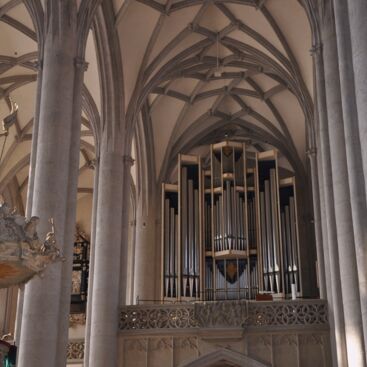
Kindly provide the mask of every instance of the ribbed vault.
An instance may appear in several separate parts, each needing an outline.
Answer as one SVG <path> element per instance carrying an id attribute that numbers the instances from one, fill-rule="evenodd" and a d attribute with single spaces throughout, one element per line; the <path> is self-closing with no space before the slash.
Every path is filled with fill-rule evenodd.
<path id="1" fill-rule="evenodd" d="M 313 145 L 312 63 L 309 51 L 311 47 L 311 32 L 306 13 L 301 1 L 291 0 L 286 2 L 247 0 L 214 0 L 210 1 L 186 0 L 155 0 L 119 1 L 115 0 L 116 26 L 119 36 L 124 75 L 125 99 L 128 123 L 135 124 L 142 110 L 143 124 L 151 124 L 153 141 L 150 151 L 155 157 L 156 177 L 162 179 L 168 175 L 171 160 L 180 150 L 189 151 L 197 137 L 216 134 L 218 140 L 234 133 L 238 139 L 247 139 L 255 150 L 262 150 L 274 145 L 281 151 L 293 170 L 304 173 L 305 155 L 308 146 Z"/>
<path id="2" fill-rule="evenodd" d="M 10 128 L 0 165 L 0 191 L 8 202 L 22 212 L 26 202 L 33 124 L 36 111 L 37 79 L 39 66 L 38 45 L 38 39 L 36 27 L 42 25 L 43 16 L 41 3 L 37 1 L 5 0 L 0 0 L 0 121 L 11 112 L 11 99 L 17 103 L 19 108 L 15 125 Z M 94 133 L 99 122 L 100 94 L 97 65 L 93 37 L 89 36 L 87 46 L 86 57 L 89 62 L 89 68 L 83 90 L 83 109 L 81 138 L 79 184 L 78 194 L 79 198 L 92 193 L 93 183 L 93 161 L 95 157 L 95 144 Z M 5 139 L 3 136 L 0 140 L 0 147 L 2 147 Z"/>
<path id="3" fill-rule="evenodd" d="M 123 76 L 121 90 L 121 110 L 125 112 L 127 141 L 131 141 L 135 133 L 138 180 L 146 192 L 153 185 L 171 176 L 178 152 L 189 152 L 200 146 L 229 137 L 246 141 L 254 152 L 276 146 L 282 154 L 281 164 L 304 178 L 305 173 L 305 152 L 315 144 L 313 131 L 313 71 L 309 51 L 311 47 L 311 31 L 304 6 L 306 0 L 111 0 L 115 19 L 106 19 L 106 22 L 113 22 L 118 36 Z M 18 122 L 11 128 L 0 167 L 0 190 L 5 193 L 9 184 L 17 186 L 23 204 L 25 204 L 36 94 L 37 95 L 38 47 L 37 46 L 38 29 L 43 25 L 42 3 L 37 0 L 0 0 L 0 119 L 10 112 L 10 97 L 19 104 Z M 92 192 L 92 163 L 95 156 L 94 135 L 98 142 L 101 133 L 100 112 L 107 107 L 102 106 L 107 95 L 101 84 L 103 56 L 109 50 L 95 44 L 94 39 L 103 40 L 108 35 L 97 35 L 100 29 L 94 26 L 95 37 L 90 33 L 85 54 L 90 69 L 85 73 L 85 85 L 83 89 L 82 144 L 81 145 L 79 196 Z M 113 13 L 104 11 L 104 17 L 113 18 Z"/>

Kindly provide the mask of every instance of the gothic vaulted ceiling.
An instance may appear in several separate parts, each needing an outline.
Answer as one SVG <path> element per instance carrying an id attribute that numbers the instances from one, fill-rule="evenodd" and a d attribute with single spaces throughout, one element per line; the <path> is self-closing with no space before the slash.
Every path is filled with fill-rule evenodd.
<path id="1" fill-rule="evenodd" d="M 143 110 L 141 117 L 145 124 L 150 124 L 154 151 L 156 176 L 163 178 L 170 161 L 180 151 L 189 151 L 195 146 L 214 139 L 223 139 L 226 134 L 249 139 L 254 150 L 262 150 L 271 145 L 280 149 L 294 169 L 304 164 L 307 141 L 307 126 L 312 120 L 312 95 L 313 86 L 311 49 L 311 33 L 306 14 L 299 0 L 114 0 L 116 22 L 120 43 L 124 77 L 125 102 L 128 112 Z"/>
<path id="2" fill-rule="evenodd" d="M 120 102 L 124 104 L 127 118 L 138 122 L 146 128 L 146 155 L 151 158 L 155 179 L 164 178 L 172 161 L 180 151 L 200 151 L 201 145 L 229 136 L 247 141 L 253 150 L 263 150 L 275 145 L 282 153 L 286 167 L 303 170 L 307 147 L 312 136 L 313 107 L 312 102 L 313 83 L 312 62 L 309 52 L 311 45 L 311 33 L 302 0 L 111 0 L 115 15 L 112 21 L 119 38 L 123 75 L 123 95 Z M 25 203 L 37 82 L 37 42 L 32 20 L 21 0 L 0 0 L 0 120 L 10 112 L 10 97 L 19 104 L 17 123 L 11 128 L 0 165 L 0 192 L 16 187 Z M 94 153 L 94 144 L 88 108 L 84 108 L 82 120 L 82 139 L 80 166 L 79 197 L 91 193 L 93 173 L 91 169 Z M 88 40 L 86 57 L 89 67 L 85 75 L 84 93 L 93 103 L 97 111 L 101 111 L 99 71 L 92 31 Z"/>
<path id="3" fill-rule="evenodd" d="M 0 163 L 0 191 L 8 202 L 15 206 L 22 212 L 26 202 L 31 147 L 32 133 L 37 91 L 38 55 L 37 38 L 31 17 L 22 0 L 0 0 L 0 121 L 10 113 L 12 99 L 19 107 L 15 124 L 10 128 L 8 138 L 0 137 L 0 152 L 4 148 Z M 84 109 L 82 119 L 82 133 L 80 155 L 80 164 L 78 198 L 80 199 L 91 194 L 93 185 L 93 160 L 95 156 L 93 135 L 87 109 Z M 89 68 L 86 74 L 84 93 L 87 97 L 92 94 L 96 108 L 100 108 L 100 95 L 98 71 L 92 34 L 90 34 L 86 55 L 89 62 Z"/>

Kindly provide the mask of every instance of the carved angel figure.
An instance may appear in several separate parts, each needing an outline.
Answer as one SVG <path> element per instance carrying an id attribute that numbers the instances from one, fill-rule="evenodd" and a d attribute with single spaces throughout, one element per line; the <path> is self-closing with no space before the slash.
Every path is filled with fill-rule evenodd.
<path id="1" fill-rule="evenodd" d="M 55 228 L 53 219 L 51 217 L 50 221 L 52 228 L 51 232 L 47 232 L 46 238 L 42 246 L 41 245 L 41 250 L 42 254 L 47 256 L 53 261 L 57 259 L 58 258 L 62 260 L 64 260 L 63 259 L 60 254 L 60 250 L 56 247 L 56 243 Z"/>
<path id="2" fill-rule="evenodd" d="M 33 240 L 38 239 L 37 232 L 37 226 L 39 222 L 39 217 L 35 216 L 32 216 L 26 223 L 24 227 L 25 234 L 27 238 L 28 239 L 32 241 Z"/>
<path id="3" fill-rule="evenodd" d="M 0 217 L 1 219 L 9 216 L 11 212 L 11 210 L 9 206 L 5 203 L 2 203 L 0 206 Z"/>

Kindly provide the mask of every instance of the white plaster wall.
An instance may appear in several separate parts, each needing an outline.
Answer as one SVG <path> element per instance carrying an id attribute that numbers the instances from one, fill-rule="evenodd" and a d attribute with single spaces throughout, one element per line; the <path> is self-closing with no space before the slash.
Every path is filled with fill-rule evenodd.
<path id="1" fill-rule="evenodd" d="M 91 194 L 82 194 L 84 195 L 80 196 L 77 202 L 77 207 L 76 220 L 77 224 L 79 224 L 82 230 L 83 230 L 88 234 L 92 233 L 91 232 L 92 207 L 93 195 Z"/>

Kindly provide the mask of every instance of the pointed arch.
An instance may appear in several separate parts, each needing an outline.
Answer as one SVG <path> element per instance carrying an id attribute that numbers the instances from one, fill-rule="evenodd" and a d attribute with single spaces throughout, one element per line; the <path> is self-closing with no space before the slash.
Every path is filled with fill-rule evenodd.
<path id="1" fill-rule="evenodd" d="M 227 361 L 228 365 L 233 365 L 241 367 L 270 367 L 270 364 L 265 364 L 238 352 L 227 349 L 220 349 L 200 357 L 195 360 L 188 363 L 185 363 L 179 367 L 204 367 L 219 366 L 219 362 L 225 364 Z"/>

